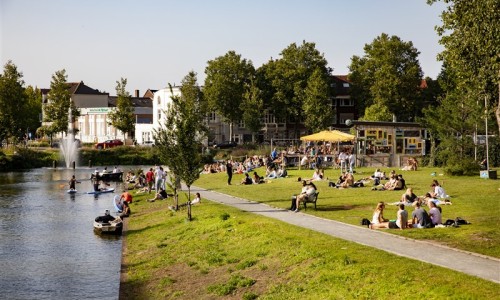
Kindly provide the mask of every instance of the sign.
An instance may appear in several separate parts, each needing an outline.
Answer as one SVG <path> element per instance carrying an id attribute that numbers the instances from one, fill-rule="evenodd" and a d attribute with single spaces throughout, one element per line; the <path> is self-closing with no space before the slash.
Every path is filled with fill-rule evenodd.
<path id="1" fill-rule="evenodd" d="M 106 114 L 110 113 L 113 109 L 114 108 L 104 107 L 98 107 L 94 108 L 82 108 L 81 111 L 81 115 L 89 114 Z"/>

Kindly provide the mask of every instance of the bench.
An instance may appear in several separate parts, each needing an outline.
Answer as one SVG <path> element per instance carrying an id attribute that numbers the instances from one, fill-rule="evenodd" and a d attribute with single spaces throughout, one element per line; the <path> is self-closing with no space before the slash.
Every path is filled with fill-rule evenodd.
<path id="1" fill-rule="evenodd" d="M 309 197 L 308 197 L 306 201 L 302 202 L 304 203 L 304 210 L 306 210 L 307 206 L 306 208 L 307 203 L 314 203 L 314 207 L 316 211 L 316 205 L 319 194 L 319 192 L 317 192 L 315 193 Z"/>

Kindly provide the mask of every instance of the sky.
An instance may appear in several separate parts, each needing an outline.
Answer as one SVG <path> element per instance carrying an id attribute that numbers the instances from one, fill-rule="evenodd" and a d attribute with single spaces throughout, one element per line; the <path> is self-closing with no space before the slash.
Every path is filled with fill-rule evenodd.
<path id="1" fill-rule="evenodd" d="M 69 83 L 83 81 L 88 86 L 115 95 L 116 81 L 127 78 L 127 90 L 133 95 L 134 90 L 139 90 L 141 95 L 148 89 L 160 89 L 172 84 L 178 84 L 191 70 L 197 73 L 198 83 L 202 85 L 205 78 L 204 71 L 208 62 L 233 50 L 244 59 L 251 60 L 256 69 L 272 59 L 280 58 L 280 52 L 293 43 L 300 45 L 303 41 L 315 43 L 317 50 L 323 54 L 335 75 L 348 75 L 352 55 L 364 56 L 363 47 L 383 33 L 400 37 L 405 42 L 411 41 L 420 54 L 419 61 L 425 77 L 437 78 L 442 64 L 435 58 L 443 49 L 434 28 L 441 24 L 440 15 L 445 7 L 441 2 L 430 6 L 421 0 L 218 0 L 0 0 L 0 61 L 3 67 L 10 59 L 22 73 L 26 85 L 48 88 L 53 74 L 65 68 Z"/>

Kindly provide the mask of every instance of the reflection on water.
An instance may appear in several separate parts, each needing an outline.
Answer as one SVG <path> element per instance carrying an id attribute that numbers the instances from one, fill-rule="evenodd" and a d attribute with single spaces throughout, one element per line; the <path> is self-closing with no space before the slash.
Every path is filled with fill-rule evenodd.
<path id="1" fill-rule="evenodd" d="M 84 194 L 92 189 L 89 179 L 91 170 L 87 169 L 67 170 L 38 169 L 27 172 L 0 173 L 0 299 L 118 299 L 121 252 L 121 237 L 105 238 L 94 234 L 92 224 L 95 217 L 103 213 L 105 209 L 112 209 L 113 193 L 96 196 Z M 78 194 L 66 194 L 68 187 L 67 183 L 73 172 L 81 183 L 77 185 Z M 111 183 L 112 187 L 119 188 L 118 184 Z"/>

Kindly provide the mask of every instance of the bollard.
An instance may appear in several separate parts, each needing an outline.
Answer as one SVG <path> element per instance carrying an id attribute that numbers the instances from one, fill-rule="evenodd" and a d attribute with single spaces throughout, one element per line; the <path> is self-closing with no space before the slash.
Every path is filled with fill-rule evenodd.
<path id="1" fill-rule="evenodd" d="M 53 163 L 53 167 L 54 169 L 57 168 L 57 163 L 54 159 Z"/>
<path id="2" fill-rule="evenodd" d="M 90 159 L 88 163 L 89 168 L 93 167 L 92 166 L 92 162 Z"/>
<path id="3" fill-rule="evenodd" d="M 72 163 L 72 168 L 75 169 L 76 169 L 76 163 L 74 160 Z"/>

